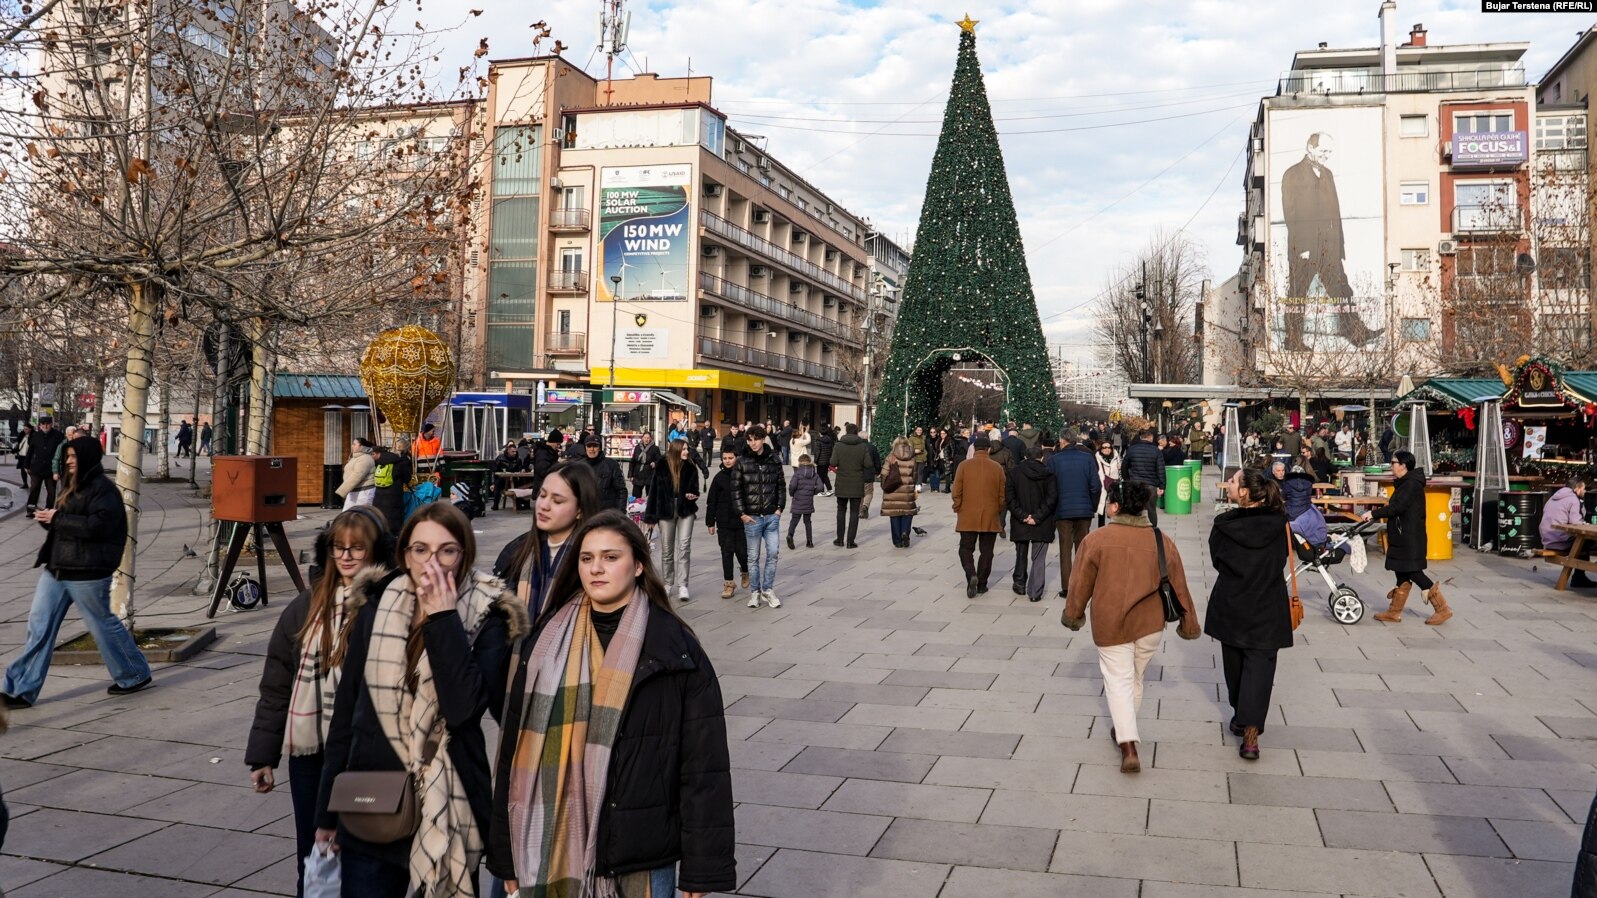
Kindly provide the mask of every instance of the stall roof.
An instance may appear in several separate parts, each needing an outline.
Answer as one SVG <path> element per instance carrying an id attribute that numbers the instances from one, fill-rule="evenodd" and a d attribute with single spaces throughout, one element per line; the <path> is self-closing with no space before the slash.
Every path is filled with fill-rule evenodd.
<path id="1" fill-rule="evenodd" d="M 358 376 L 283 372 L 276 375 L 273 387 L 273 397 L 281 399 L 353 399 L 366 400 L 367 396 Z"/>
<path id="2" fill-rule="evenodd" d="M 1500 378 L 1432 378 L 1424 384 L 1396 399 L 1395 404 L 1415 401 L 1436 402 L 1449 409 L 1455 410 L 1470 406 L 1488 399 L 1502 398 L 1506 390 Z"/>
<path id="3" fill-rule="evenodd" d="M 702 413 L 701 407 L 678 394 L 667 390 L 655 389 L 653 392 L 656 399 L 670 405 L 680 407 L 696 415 Z"/>
<path id="4" fill-rule="evenodd" d="M 1597 401 L 1597 372 L 1584 371 L 1582 372 L 1567 372 L 1564 377 L 1564 383 L 1570 390 L 1583 398 L 1588 402 Z"/>

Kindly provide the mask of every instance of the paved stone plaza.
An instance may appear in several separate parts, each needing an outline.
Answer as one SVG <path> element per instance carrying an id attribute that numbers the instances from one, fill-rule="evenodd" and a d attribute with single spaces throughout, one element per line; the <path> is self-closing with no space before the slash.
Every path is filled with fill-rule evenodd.
<path id="1" fill-rule="evenodd" d="M 1092 639 L 1059 626 L 1060 599 L 1033 605 L 1008 591 L 1013 548 L 1002 541 L 991 593 L 965 599 L 946 496 L 925 495 L 918 523 L 930 532 L 907 551 L 892 549 L 885 520 L 863 522 L 859 551 L 832 548 L 831 501 L 818 502 L 816 549 L 781 553 L 777 611 L 721 601 L 718 552 L 701 528 L 694 541 L 694 602 L 684 609 L 717 666 L 726 700 L 738 819 L 740 894 L 789 898 L 869 895 L 1160 898 L 1363 896 L 1537 898 L 1566 895 L 1579 836 L 1597 781 L 1597 597 L 1552 591 L 1555 570 L 1468 552 L 1436 568 L 1458 617 L 1436 630 L 1412 606 L 1402 625 L 1339 626 L 1328 616 L 1317 580 L 1303 583 L 1309 618 L 1282 659 L 1262 760 L 1242 762 L 1225 730 L 1216 644 L 1169 639 L 1150 671 L 1143 713 L 1143 772 L 1124 776 L 1109 738 Z M 188 664 L 156 670 L 157 688 L 127 698 L 108 698 L 103 667 L 56 667 L 36 708 L 17 712 L 0 746 L 0 780 L 14 819 L 0 862 L 0 887 L 12 898 L 98 894 L 129 898 L 293 894 L 292 826 L 286 785 L 267 797 L 250 791 L 242 758 L 265 641 L 288 590 L 286 574 L 268 569 L 276 601 L 268 609 L 219 616 L 220 642 Z M 151 485 L 140 557 L 148 624 L 199 621 L 204 600 L 190 591 L 202 564 L 182 551 L 203 541 L 204 505 L 183 486 Z M 16 512 L 0 522 L 0 648 L 7 661 L 23 639 L 39 531 Z M 1208 511 L 1169 519 L 1201 605 L 1208 589 Z M 502 511 L 479 522 L 486 558 L 531 520 Z M 1374 552 L 1368 574 L 1339 569 L 1373 605 L 1390 585 Z M 289 534 L 298 548 L 330 513 L 310 509 Z"/>

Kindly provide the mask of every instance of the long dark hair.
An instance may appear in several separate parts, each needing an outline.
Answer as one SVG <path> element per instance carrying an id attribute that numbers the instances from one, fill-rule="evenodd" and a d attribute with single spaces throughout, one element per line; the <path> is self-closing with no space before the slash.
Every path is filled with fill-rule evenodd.
<path id="1" fill-rule="evenodd" d="M 592 467 L 584 462 L 562 461 L 550 470 L 543 480 L 557 476 L 571 488 L 578 510 L 578 527 L 592 515 L 601 510 L 599 487 Z M 547 544 L 547 535 L 538 528 L 535 508 L 531 527 L 512 557 L 509 568 L 503 572 L 503 579 L 513 587 L 530 565 L 535 576 L 542 576 L 542 548 Z"/>
<path id="2" fill-rule="evenodd" d="M 584 591 L 577 563 L 583 542 L 589 534 L 599 531 L 613 532 L 623 537 L 629 545 L 635 561 L 641 562 L 642 572 L 637 579 L 637 585 L 642 588 L 654 609 L 670 615 L 691 631 L 672 606 L 663 581 L 655 569 L 648 540 L 639 527 L 620 511 L 608 509 L 584 518 L 572 538 L 575 551 L 567 552 L 557 571 L 539 618 L 546 619 L 566 604 L 582 595 Z"/>
<path id="3" fill-rule="evenodd" d="M 65 508 L 68 502 L 79 492 L 104 474 L 103 463 L 103 451 L 97 439 L 80 436 L 66 442 L 62 451 L 62 487 L 56 503 L 56 508 Z M 67 472 L 65 464 L 65 452 L 73 452 L 76 463 L 76 472 Z"/>
<path id="4" fill-rule="evenodd" d="M 296 637 L 301 647 L 316 628 L 320 626 L 321 652 L 324 665 L 330 668 L 341 666 L 348 632 L 355 619 L 354 614 L 348 617 L 341 632 L 334 634 L 332 624 L 334 617 L 336 597 L 341 581 L 333 548 L 340 540 L 357 542 L 366 548 L 366 567 L 387 565 L 387 559 L 380 552 L 389 548 L 386 544 L 387 529 L 385 520 L 368 506 L 357 506 L 338 515 L 318 540 L 318 554 L 326 551 L 320 577 L 312 584 L 305 621 Z"/>
<path id="5" fill-rule="evenodd" d="M 409 575 L 407 552 L 415 528 L 422 522 L 435 523 L 447 530 L 462 549 L 455 576 L 457 593 L 470 584 L 476 553 L 474 532 L 466 515 L 451 502 L 436 501 L 422 506 L 406 521 L 396 542 L 395 561 L 401 571 Z M 417 685 L 416 671 L 423 649 L 421 624 L 425 621 L 425 617 L 418 617 L 408 637 L 406 654 L 407 668 L 406 688 L 414 692 Z"/>
<path id="6" fill-rule="evenodd" d="M 1271 511 L 1284 511 L 1284 501 L 1279 487 L 1276 481 L 1258 469 L 1244 469 L 1239 472 L 1241 486 L 1247 490 L 1250 499 L 1255 501 L 1259 506 Z"/>

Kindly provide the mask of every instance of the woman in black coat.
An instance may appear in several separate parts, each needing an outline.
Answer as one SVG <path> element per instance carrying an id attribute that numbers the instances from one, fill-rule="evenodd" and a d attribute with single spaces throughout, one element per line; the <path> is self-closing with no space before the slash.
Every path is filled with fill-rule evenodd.
<path id="1" fill-rule="evenodd" d="M 1391 604 L 1386 611 L 1375 615 L 1375 619 L 1400 624 L 1402 612 L 1412 586 L 1417 584 L 1425 593 L 1425 600 L 1434 610 L 1424 623 L 1439 626 L 1453 616 L 1439 586 L 1425 574 L 1428 548 L 1424 473 L 1415 467 L 1416 459 L 1409 451 L 1398 451 L 1393 457 L 1394 490 L 1387 503 L 1364 514 L 1363 520 L 1382 519 L 1387 520 L 1385 569 L 1395 572 L 1396 587 L 1387 594 Z"/>
<path id="2" fill-rule="evenodd" d="M 1005 480 L 1005 502 L 1010 515 L 1009 536 L 1017 548 L 1012 590 L 1017 595 L 1025 594 L 1032 603 L 1040 601 L 1044 592 L 1048 551 L 1055 537 L 1055 525 L 1058 500 L 1058 485 L 1054 474 L 1042 463 L 1043 446 L 1025 449 L 1026 457 Z"/>
<path id="3" fill-rule="evenodd" d="M 1208 602 L 1204 632 L 1220 642 L 1228 699 L 1233 711 L 1229 731 L 1242 738 L 1238 753 L 1247 761 L 1259 758 L 1258 740 L 1268 714 L 1278 650 L 1293 645 L 1289 598 L 1282 569 L 1288 561 L 1287 525 L 1281 494 L 1274 481 L 1256 469 L 1238 471 L 1225 485 L 1232 501 L 1240 507 L 1215 517 L 1208 542 L 1216 577 Z"/>
<path id="4" fill-rule="evenodd" d="M 835 492 L 830 475 L 830 467 L 837 440 L 836 431 L 830 425 L 823 425 L 816 430 L 813 438 L 812 453 L 824 489 L 821 496 L 830 496 Z"/>

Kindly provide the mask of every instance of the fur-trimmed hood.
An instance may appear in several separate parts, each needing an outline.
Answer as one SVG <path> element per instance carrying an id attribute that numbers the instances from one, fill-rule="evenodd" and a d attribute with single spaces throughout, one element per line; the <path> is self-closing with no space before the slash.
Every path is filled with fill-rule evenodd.
<path id="1" fill-rule="evenodd" d="M 531 619 L 525 604 L 499 578 L 473 568 L 470 581 L 462 591 L 462 597 L 468 591 L 476 591 L 486 597 L 489 605 L 506 617 L 509 638 L 514 641 L 531 632 Z M 408 574 L 398 570 L 373 566 L 363 570 L 353 579 L 346 602 L 346 613 L 353 616 L 373 597 L 379 598 L 400 579 L 405 579 L 402 588 L 410 588 Z"/>

